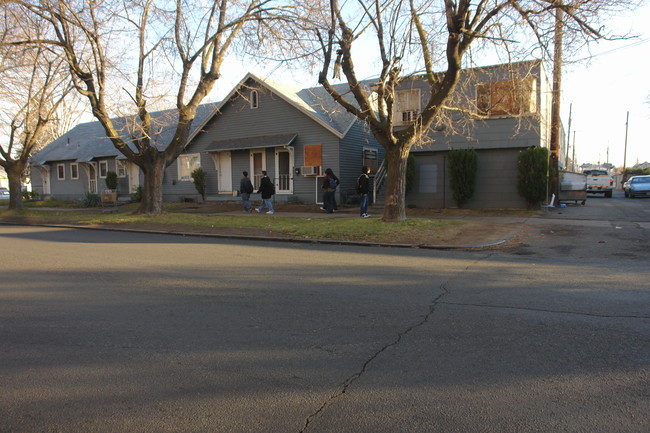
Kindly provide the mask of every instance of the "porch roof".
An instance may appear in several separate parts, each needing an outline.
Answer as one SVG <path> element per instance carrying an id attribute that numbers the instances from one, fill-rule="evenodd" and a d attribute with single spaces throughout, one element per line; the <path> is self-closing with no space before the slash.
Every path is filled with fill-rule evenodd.
<path id="1" fill-rule="evenodd" d="M 280 134 L 278 135 L 262 136 L 233 139 L 219 140 L 213 141 L 206 151 L 210 152 L 241 150 L 248 149 L 273 147 L 288 146 L 294 141 L 298 134 Z"/>

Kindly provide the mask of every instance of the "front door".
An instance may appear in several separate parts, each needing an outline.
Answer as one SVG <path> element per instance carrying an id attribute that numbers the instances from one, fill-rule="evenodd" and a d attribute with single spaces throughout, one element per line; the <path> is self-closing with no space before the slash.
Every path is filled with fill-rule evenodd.
<path id="1" fill-rule="evenodd" d="M 140 170 L 139 166 L 129 161 L 127 163 L 126 161 L 128 173 L 129 189 L 130 193 L 134 193 L 140 185 Z"/>
<path id="2" fill-rule="evenodd" d="M 275 162 L 276 166 L 275 168 L 276 176 L 275 183 L 277 186 L 277 192 L 288 194 L 292 193 L 292 188 L 293 184 L 292 180 L 293 160 L 293 152 L 289 149 L 278 149 L 275 153 Z"/>
<path id="3" fill-rule="evenodd" d="M 217 163 L 218 189 L 220 194 L 232 194 L 233 187 L 232 182 L 231 151 L 225 151 L 223 152 L 218 152 Z"/>
<path id="4" fill-rule="evenodd" d="M 250 159 L 251 177 L 255 190 L 259 189 L 261 176 L 261 171 L 266 169 L 265 162 L 265 150 L 255 150 L 250 152 Z"/>
<path id="5" fill-rule="evenodd" d="M 96 194 L 98 193 L 97 182 L 97 172 L 96 167 L 94 162 L 91 162 L 87 165 L 88 169 L 88 191 L 91 193 Z"/>

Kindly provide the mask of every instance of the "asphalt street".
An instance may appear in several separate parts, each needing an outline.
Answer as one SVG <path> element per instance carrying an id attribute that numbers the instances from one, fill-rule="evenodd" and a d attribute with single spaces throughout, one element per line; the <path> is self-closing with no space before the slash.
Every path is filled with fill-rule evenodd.
<path id="1" fill-rule="evenodd" d="M 586 205 L 550 210 L 546 215 L 526 221 L 516 247 L 490 250 L 450 251 L 225 240 L 153 234 L 0 225 L 0 432 L 611 432 L 650 432 L 650 237 L 650 200 L 589 199 Z"/>

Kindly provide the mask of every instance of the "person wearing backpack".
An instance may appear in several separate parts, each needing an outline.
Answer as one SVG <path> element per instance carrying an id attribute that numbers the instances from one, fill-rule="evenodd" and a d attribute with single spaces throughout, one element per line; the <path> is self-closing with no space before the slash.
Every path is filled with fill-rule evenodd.
<path id="1" fill-rule="evenodd" d="M 326 170 L 325 175 L 322 182 L 323 198 L 323 210 L 327 213 L 334 213 L 335 200 L 336 182 L 334 178 Z"/>
<path id="2" fill-rule="evenodd" d="M 243 171 L 243 174 L 240 182 L 240 186 L 239 191 L 242 198 L 245 213 L 246 212 L 252 212 L 253 207 L 250 202 L 250 194 L 254 192 L 254 188 L 250 179 L 247 171 Z"/>
<path id="3" fill-rule="evenodd" d="M 271 198 L 275 193 L 275 188 L 272 182 L 268 176 L 266 170 L 261 171 L 262 176 L 260 182 L 260 186 L 257 192 L 261 194 L 262 202 L 258 208 L 255 208 L 256 212 L 260 213 L 265 207 L 268 209 L 267 214 L 273 215 L 274 211 L 272 203 Z"/>
<path id="4" fill-rule="evenodd" d="M 334 186 L 334 188 L 336 191 L 336 189 L 340 183 L 340 179 L 334 174 L 331 168 L 326 168 L 325 172 L 334 182 L 329 186 Z M 333 211 L 338 211 L 338 207 L 336 201 L 336 195 L 335 191 L 334 192 L 331 197 L 332 203 L 332 207 Z"/>
<path id="5" fill-rule="evenodd" d="M 360 216 L 364 218 L 370 217 L 367 212 L 368 202 L 368 197 L 370 189 L 370 184 L 369 175 L 371 171 L 369 167 L 365 166 L 362 169 L 362 173 L 357 180 L 356 185 L 356 191 L 360 196 Z"/>

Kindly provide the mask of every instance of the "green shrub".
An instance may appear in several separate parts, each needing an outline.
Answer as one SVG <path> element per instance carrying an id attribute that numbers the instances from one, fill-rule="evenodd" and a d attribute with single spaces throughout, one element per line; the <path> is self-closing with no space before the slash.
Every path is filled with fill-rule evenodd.
<path id="1" fill-rule="evenodd" d="M 448 163 L 450 175 L 450 186 L 452 190 L 452 197 L 460 209 L 474 195 L 477 173 L 478 155 L 474 149 L 451 149 L 448 153 Z"/>
<path id="2" fill-rule="evenodd" d="M 195 187 L 197 191 L 205 202 L 205 172 L 200 168 L 196 168 L 191 174 L 193 181 Z"/>
<path id="3" fill-rule="evenodd" d="M 548 193 L 548 183 L 550 174 L 549 163 L 549 154 L 548 149 L 541 147 L 533 147 L 520 151 L 517 164 L 518 177 L 517 190 L 520 195 L 526 199 L 527 207 L 531 209 L 547 199 Z"/>
<path id="4" fill-rule="evenodd" d="M 33 191 L 23 190 L 22 192 L 22 196 L 24 200 L 33 200 L 37 199 L 38 195 L 39 195 L 37 191 Z"/>
<path id="5" fill-rule="evenodd" d="M 81 206 L 85 208 L 97 207 L 101 205 L 101 200 L 99 195 L 93 193 L 87 192 L 84 198 L 81 203 Z"/>
<path id="6" fill-rule="evenodd" d="M 106 175 L 105 181 L 107 189 L 115 191 L 117 188 L 118 180 L 117 173 L 112 171 L 108 171 Z"/>
<path id="7" fill-rule="evenodd" d="M 143 193 L 143 189 L 141 185 L 138 185 L 134 190 L 132 194 L 131 195 L 131 200 L 134 202 L 140 202 L 142 201 Z"/>

